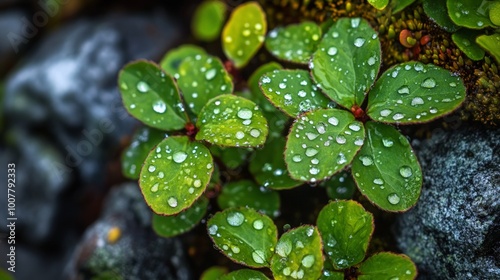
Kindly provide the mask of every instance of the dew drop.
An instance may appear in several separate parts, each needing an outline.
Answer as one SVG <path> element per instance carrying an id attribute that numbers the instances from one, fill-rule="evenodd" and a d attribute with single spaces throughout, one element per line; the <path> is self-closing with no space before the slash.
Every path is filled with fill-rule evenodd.
<path id="1" fill-rule="evenodd" d="M 304 256 L 301 262 L 304 267 L 309 268 L 313 266 L 315 261 L 315 259 L 313 255 L 307 255 L 305 256 Z"/>
<path id="2" fill-rule="evenodd" d="M 251 119 L 253 114 L 251 110 L 245 108 L 238 110 L 237 116 L 242 119 Z"/>
<path id="3" fill-rule="evenodd" d="M 173 154 L 173 158 L 174 162 L 179 163 L 181 163 L 185 161 L 188 155 L 184 152 L 177 152 Z"/>
<path id="4" fill-rule="evenodd" d="M 167 201 L 168 205 L 173 208 L 177 207 L 178 203 L 177 199 L 174 197 L 170 197 Z"/>
<path id="5" fill-rule="evenodd" d="M 156 183 L 151 187 L 150 191 L 151 189 L 151 192 L 157 192 L 158 190 L 159 185 L 160 184 Z"/>
<path id="6" fill-rule="evenodd" d="M 318 133 L 320 134 L 324 134 L 326 132 L 326 128 L 324 124 L 323 123 L 319 123 L 321 124 L 318 124 L 316 128 Z"/>
<path id="7" fill-rule="evenodd" d="M 347 162 L 345 155 L 343 153 L 339 153 L 339 155 L 337 157 L 337 163 L 339 164 L 343 164 Z"/>
<path id="8" fill-rule="evenodd" d="M 234 226 L 239 226 L 244 223 L 244 218 L 245 218 L 243 214 L 239 212 L 235 212 L 228 214 L 228 215 L 226 219 L 229 225 Z"/>
<path id="9" fill-rule="evenodd" d="M 377 178 L 373 180 L 373 183 L 379 185 L 383 185 L 384 183 L 384 181 L 382 179 L 378 178 Z"/>
<path id="10" fill-rule="evenodd" d="M 346 143 L 347 140 L 344 136 L 340 135 L 336 137 L 336 141 L 337 143 L 342 145 Z"/>
<path id="11" fill-rule="evenodd" d="M 424 104 L 424 100 L 420 97 L 416 97 L 412 99 L 411 104 L 412 106 L 416 106 Z"/>
<path id="12" fill-rule="evenodd" d="M 362 146 L 364 143 L 364 139 L 359 137 L 357 137 L 354 142 L 355 145 L 358 146 Z"/>
<path id="13" fill-rule="evenodd" d="M 352 28 L 356 28 L 358 27 L 360 22 L 360 18 L 355 18 L 351 19 L 351 26 Z"/>
<path id="14" fill-rule="evenodd" d="M 402 86 L 398 89 L 398 93 L 402 95 L 405 95 L 410 93 L 409 88 L 408 86 Z"/>
<path id="15" fill-rule="evenodd" d="M 317 175 L 320 171 L 318 168 L 314 167 L 310 169 L 309 172 L 311 175 Z"/>
<path id="16" fill-rule="evenodd" d="M 208 80 L 212 80 L 216 75 L 216 69 L 212 69 L 208 70 L 205 74 L 205 78 Z"/>
<path id="17" fill-rule="evenodd" d="M 436 85 L 436 81 L 432 78 L 428 78 L 426 79 L 421 83 L 421 87 L 427 88 L 431 89 L 429 88 L 434 88 Z"/>
<path id="18" fill-rule="evenodd" d="M 366 166 L 371 166 L 373 163 L 373 159 L 369 156 L 361 156 L 359 159 L 365 167 Z"/>
<path id="19" fill-rule="evenodd" d="M 380 111 L 380 115 L 383 117 L 385 117 L 389 116 L 392 112 L 392 110 L 387 109 L 383 109 L 385 110 Z"/>
<path id="20" fill-rule="evenodd" d="M 360 38 L 355 39 L 354 44 L 357 48 L 358 46 L 358 48 L 363 46 L 366 40 L 365 39 L 360 37 Z"/>
<path id="21" fill-rule="evenodd" d="M 157 168 L 153 165 L 150 165 L 148 168 L 149 173 L 150 172 L 154 172 L 156 169 Z"/>
<path id="22" fill-rule="evenodd" d="M 388 198 L 389 203 L 393 204 L 394 205 L 398 204 L 400 201 L 400 197 L 395 193 L 391 193 L 393 194 L 388 195 L 387 200 Z"/>
<path id="23" fill-rule="evenodd" d="M 350 129 L 357 132 L 358 131 L 361 129 L 359 125 L 355 123 L 351 124 L 349 126 Z"/>
<path id="24" fill-rule="evenodd" d="M 305 95 L 307 94 L 304 90 L 300 90 L 298 93 L 298 96 L 303 98 L 307 96 Z"/>
<path id="25" fill-rule="evenodd" d="M 292 249 L 292 244 L 290 240 L 281 240 L 276 246 L 276 252 L 279 256 L 284 257 L 286 257 L 291 253 Z"/>
<path id="26" fill-rule="evenodd" d="M 240 248 L 236 246 L 231 246 L 231 251 L 236 254 L 238 254 L 240 252 Z"/>
<path id="27" fill-rule="evenodd" d="M 319 151 L 313 148 L 307 148 L 305 154 L 307 155 L 305 156 L 311 157 L 315 156 L 318 152 Z"/>
<path id="28" fill-rule="evenodd" d="M 413 175 L 411 167 L 407 166 L 402 166 L 399 171 L 399 172 L 402 177 L 407 178 L 411 177 Z"/>
<path id="29" fill-rule="evenodd" d="M 137 89 L 139 92 L 146 93 L 150 89 L 148 84 L 146 82 L 142 81 L 141 81 L 137 83 Z"/>
<path id="30" fill-rule="evenodd" d="M 394 143 L 391 139 L 387 139 L 383 138 L 382 141 L 384 147 L 392 147 Z"/>
<path id="31" fill-rule="evenodd" d="M 331 117 L 328 119 L 328 123 L 329 123 L 334 126 L 337 126 L 339 122 L 339 120 L 335 117 Z"/>
<path id="32" fill-rule="evenodd" d="M 259 250 L 256 250 L 252 253 L 252 257 L 255 263 L 262 264 L 265 262 L 265 256 L 263 251 Z"/>
<path id="33" fill-rule="evenodd" d="M 327 55 L 333 56 L 337 54 L 338 50 L 336 47 L 330 47 L 327 52 L 329 54 Z"/>
<path id="34" fill-rule="evenodd" d="M 264 224 L 263 224 L 262 220 L 258 219 L 259 220 L 255 220 L 253 223 L 253 228 L 257 230 L 259 230 L 263 229 Z"/>
<path id="35" fill-rule="evenodd" d="M 288 276 L 291 274 L 291 268 L 289 267 L 285 267 L 282 271 L 283 275 Z"/>
<path id="36" fill-rule="evenodd" d="M 313 140 L 317 138 L 318 136 L 318 134 L 314 134 L 314 133 L 307 132 L 306 135 L 309 140 Z"/>
<path id="37" fill-rule="evenodd" d="M 375 64 L 375 61 L 376 63 L 375 57 L 370 57 L 367 62 L 369 66 L 371 66 Z"/>
<path id="38" fill-rule="evenodd" d="M 255 138 L 259 137 L 261 133 L 258 129 L 253 129 L 250 131 L 250 135 Z"/>
<path id="39" fill-rule="evenodd" d="M 428 111 L 433 114 L 434 114 L 438 112 L 439 111 L 435 108 L 432 108 Z"/>
<path id="40" fill-rule="evenodd" d="M 164 173 L 163 172 L 159 172 L 158 174 L 158 178 L 163 179 L 164 177 Z"/>
<path id="41" fill-rule="evenodd" d="M 201 187 L 202 184 L 200 179 L 198 179 L 194 181 L 193 186 L 197 188 Z"/>
<path id="42" fill-rule="evenodd" d="M 285 89 L 286 88 L 286 84 L 284 83 L 280 83 L 279 86 L 280 89 Z"/>
<path id="43" fill-rule="evenodd" d="M 235 137 L 240 140 L 241 138 L 242 140 L 245 136 L 245 133 L 241 131 L 237 131 L 239 132 L 236 132 Z"/>
<path id="44" fill-rule="evenodd" d="M 404 118 L 404 115 L 400 113 L 397 113 L 393 115 L 393 120 L 399 120 Z"/>
<path id="45" fill-rule="evenodd" d="M 165 112 L 166 110 L 166 104 L 161 100 L 159 100 L 154 103 L 153 104 L 153 109 L 156 113 L 160 113 L 160 114 Z"/>
<path id="46" fill-rule="evenodd" d="M 292 160 L 297 163 L 302 161 L 302 157 L 300 155 L 296 155 L 292 157 Z"/>

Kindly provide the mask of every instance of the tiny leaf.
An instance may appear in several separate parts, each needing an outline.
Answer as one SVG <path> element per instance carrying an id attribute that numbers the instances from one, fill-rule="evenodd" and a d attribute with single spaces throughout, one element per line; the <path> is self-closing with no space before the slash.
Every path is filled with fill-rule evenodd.
<path id="1" fill-rule="evenodd" d="M 264 273 L 255 270 L 247 269 L 239 269 L 241 270 L 234 271 L 226 275 L 222 276 L 219 280 L 247 280 L 245 279 L 254 280 L 268 280 L 270 279 L 263 274 Z"/>
<path id="2" fill-rule="evenodd" d="M 260 81 L 260 85 L 263 93 L 269 100 L 275 106 L 291 117 L 295 117 L 307 111 L 310 111 L 321 108 L 327 108 L 332 101 L 326 97 L 324 95 L 315 85 L 311 79 L 308 72 L 304 70 L 275 70 L 275 71 L 267 73 L 261 76 Z"/>
<path id="3" fill-rule="evenodd" d="M 233 89 L 233 86 L 231 78 L 218 58 L 208 55 L 197 55 L 192 57 L 188 57 L 183 61 L 179 67 L 178 77 L 177 81 L 180 89 L 182 92 L 187 105 L 193 113 L 198 114 L 207 101 L 217 96 L 224 94 L 232 93 Z"/>
<path id="4" fill-rule="evenodd" d="M 277 110 L 275 106 L 271 104 L 263 94 L 261 90 L 259 85 L 260 77 L 268 72 L 275 70 L 282 69 L 281 65 L 275 62 L 270 62 L 263 65 L 258 68 L 254 72 L 250 77 L 248 81 L 248 84 L 252 94 L 254 97 L 253 101 L 259 105 L 263 110 L 263 111 L 268 112 L 275 113 Z"/>
<path id="5" fill-rule="evenodd" d="M 496 34 L 488 35 L 482 35 L 476 38 L 476 42 L 484 49 L 494 57 L 499 64 L 500 62 L 500 48 L 497 47 L 500 43 L 500 34 L 494 33 Z"/>
<path id="6" fill-rule="evenodd" d="M 304 64 L 308 63 L 318 44 L 322 34 L 321 28 L 315 22 L 301 22 L 303 23 L 289 25 L 285 27 L 279 27 L 269 32 L 265 41 L 266 47 L 272 55 L 280 59 L 297 63 Z"/>
<path id="7" fill-rule="evenodd" d="M 291 230 L 283 234 L 276 245 L 275 254 L 271 261 L 271 269 L 276 280 L 287 279 L 317 279 L 321 276 L 323 267 L 323 261 L 321 238 L 316 227 L 312 226 L 306 225 Z"/>
<path id="8" fill-rule="evenodd" d="M 235 262 L 251 267 L 268 267 L 275 247 L 277 242 L 277 229 L 272 220 L 267 216 L 259 213 L 255 210 L 246 208 L 231 208 L 215 214 L 212 218 L 208 220 L 207 226 L 209 235 L 219 250 Z"/>
<path id="9" fill-rule="evenodd" d="M 406 211 L 416 203 L 420 194 L 422 182 L 422 172 L 417 159 L 407 139 L 392 126 L 374 122 L 365 123 L 367 131 L 367 141 L 352 163 L 352 171 L 355 180 L 361 192 L 372 202 L 383 209 L 389 211 Z M 398 160 L 394 160 L 396 156 Z"/>
<path id="10" fill-rule="evenodd" d="M 199 143 L 190 141 L 188 137 L 170 137 L 165 139 L 157 145 L 157 147 L 151 151 L 145 161 L 141 171 L 139 184 L 142 192 L 147 203 L 155 213 L 162 215 L 174 215 L 189 207 L 201 196 L 210 180 L 211 175 L 213 171 L 213 161 L 209 151 L 206 147 Z"/>
<path id="11" fill-rule="evenodd" d="M 183 111 L 183 108 L 177 87 L 172 77 L 165 74 L 155 63 L 144 61 L 135 61 L 125 66 L 120 72 L 118 81 L 124 105 L 128 112 L 133 116 L 145 124 L 152 127 L 163 130 L 178 130 L 184 128 L 186 121 L 186 116 Z"/>
<path id="12" fill-rule="evenodd" d="M 274 217 L 279 213 L 280 205 L 280 198 L 277 192 L 263 188 L 261 188 L 253 182 L 248 180 L 241 180 L 243 181 L 232 182 L 225 185 L 217 199 L 218 204 L 221 209 L 225 209 L 235 207 L 249 207 L 269 216 Z"/>
<path id="13" fill-rule="evenodd" d="M 350 173 L 346 171 L 342 171 L 329 179 L 321 183 L 321 186 L 325 187 L 329 198 L 334 199 L 351 199 L 356 189 L 356 185 Z"/>
<path id="14" fill-rule="evenodd" d="M 432 20 L 446 31 L 451 33 L 456 31 L 461 28 L 455 24 L 450 18 L 448 14 L 448 10 L 446 6 L 446 1 L 423 0 L 423 8 L 426 15 Z"/>
<path id="15" fill-rule="evenodd" d="M 268 132 L 267 122 L 260 109 L 256 104 L 251 101 L 244 98 L 232 95 L 222 95 L 210 100 L 205 106 L 200 113 L 197 123 L 199 130 L 196 136 L 196 140 L 203 140 L 215 145 L 238 147 L 253 147 L 261 145 L 265 143 Z"/>
<path id="16" fill-rule="evenodd" d="M 206 212 L 208 205 L 208 199 L 204 197 L 200 197 L 192 206 L 184 211 L 172 216 L 164 216 L 153 214 L 152 227 L 155 232 L 160 236 L 165 237 L 171 237 L 187 232 L 200 222 L 204 216 Z"/>
<path id="17" fill-rule="evenodd" d="M 167 136 L 164 132 L 157 130 L 145 126 L 138 129 L 135 133 L 131 141 L 131 144 L 123 151 L 121 160 L 122 166 L 122 172 L 124 176 L 130 179 L 139 179 L 140 169 L 146 158 L 151 149 L 156 146 L 159 142 Z"/>
<path id="18" fill-rule="evenodd" d="M 225 26 L 221 37 L 223 50 L 227 57 L 232 61 L 237 68 L 241 68 L 244 67 L 260 48 L 264 41 L 264 36 L 267 31 L 267 24 L 265 14 L 260 5 L 256 2 L 251 1 L 240 5 L 234 10 Z"/>
<path id="19" fill-rule="evenodd" d="M 338 270 L 347 268 L 361 262 L 364 258 L 374 227 L 372 214 L 368 212 L 358 203 L 349 199 L 348 201 L 337 201 L 331 202 L 322 209 L 319 214 L 317 220 L 317 225 L 324 243 L 323 249 L 334 268 Z"/>
<path id="20" fill-rule="evenodd" d="M 356 120 L 352 114 L 346 111 L 337 109 L 321 109 L 304 114 L 297 119 L 292 126 L 288 136 L 285 154 L 285 160 L 291 177 L 298 180 L 313 182 L 326 179 L 341 170 L 349 164 L 363 144 L 364 138 L 364 128 L 362 123 Z"/>
<path id="21" fill-rule="evenodd" d="M 301 185 L 302 182 L 294 180 L 289 175 L 284 159 L 282 155 L 276 156 L 276 152 L 281 153 L 285 148 L 286 140 L 282 137 L 273 137 L 268 140 L 263 149 L 257 150 L 256 149 L 254 158 L 250 162 L 249 170 L 254 177 L 256 182 L 266 187 L 274 189 L 286 189 L 295 187 Z"/>
<path id="22" fill-rule="evenodd" d="M 489 8 L 489 4 L 493 1 L 483 0 L 462 0 L 458 2 L 458 4 L 456 0 L 447 0 L 446 2 L 448 10 L 448 13 L 452 21 L 457 25 L 473 29 L 482 29 L 493 25 L 489 18 L 488 14 Z"/>
<path id="23" fill-rule="evenodd" d="M 468 29 L 462 29 L 452 34 L 452 39 L 455 44 L 471 59 L 477 61 L 483 59 L 485 52 L 475 41 L 476 37 L 481 33 L 479 31 Z"/>
<path id="24" fill-rule="evenodd" d="M 200 40 L 205 41 L 213 41 L 218 37 L 220 33 L 225 20 L 226 6 L 222 1 L 216 0 L 209 0 L 205 1 L 198 6 L 194 14 L 192 21 L 192 30 L 195 37 Z"/>
<path id="25" fill-rule="evenodd" d="M 216 266 L 212 266 L 204 271 L 200 278 L 200 280 L 220 280 L 219 278 L 224 275 L 228 273 L 228 269 L 226 267 Z"/>
<path id="26" fill-rule="evenodd" d="M 368 0 L 368 1 L 371 5 L 377 9 L 381 10 L 385 8 L 388 5 L 389 1 L 390 0 Z"/>
<path id="27" fill-rule="evenodd" d="M 373 119 L 384 122 L 405 124 L 427 122 L 444 115 L 456 109 L 465 99 L 466 90 L 462 81 L 459 77 L 448 71 L 432 64 L 425 65 L 418 62 L 410 62 L 397 65 L 389 69 L 384 73 L 380 77 L 369 95 L 367 114 Z"/>
<path id="28" fill-rule="evenodd" d="M 381 280 L 390 279 L 411 280 L 416 278 L 417 274 L 417 270 L 415 264 L 405 255 L 400 255 L 387 252 L 383 252 L 374 255 L 369 258 L 360 265 L 358 269 L 359 276 L 358 277 L 359 280 Z"/>
<path id="29" fill-rule="evenodd" d="M 186 44 L 174 49 L 170 50 L 164 57 L 161 61 L 160 64 L 162 68 L 165 72 L 174 77 L 176 77 L 180 65 L 183 60 L 188 57 L 193 57 L 197 55 L 202 55 L 207 53 L 203 49 L 197 46 L 193 45 Z"/>
<path id="30" fill-rule="evenodd" d="M 378 36 L 366 20 L 359 18 L 342 18 L 335 23 L 324 36 L 314 55 L 310 66 L 313 78 L 326 95 L 343 107 L 350 109 L 354 105 L 361 106 L 367 92 L 374 82 L 380 67 L 381 46 Z"/>

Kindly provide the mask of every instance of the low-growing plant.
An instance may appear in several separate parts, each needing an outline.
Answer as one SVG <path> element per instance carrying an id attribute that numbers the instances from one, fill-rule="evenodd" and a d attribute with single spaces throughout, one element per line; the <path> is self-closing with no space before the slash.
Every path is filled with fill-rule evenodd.
<path id="1" fill-rule="evenodd" d="M 324 186 L 331 199 L 351 199 L 356 187 L 373 204 L 386 211 L 400 212 L 410 209 L 418 200 L 422 183 L 422 171 L 408 139 L 390 124 L 402 125 L 429 122 L 456 109 L 465 99 L 465 87 L 459 77 L 434 65 L 411 62 L 395 65 L 379 75 L 382 54 L 378 35 L 364 18 L 340 18 L 330 26 L 307 22 L 277 28 L 267 33 L 266 15 L 256 2 L 248 2 L 234 9 L 221 31 L 221 43 L 228 60 L 224 62 L 195 45 L 184 45 L 168 52 L 159 64 L 147 61 L 135 61 L 125 66 L 120 73 L 118 81 L 124 104 L 130 114 L 147 126 L 140 128 L 123 154 L 122 164 L 124 176 L 137 179 L 146 202 L 154 212 L 153 228 L 161 236 L 170 237 L 189 231 L 205 217 L 211 198 L 215 196 L 221 210 L 207 221 L 208 233 L 218 249 L 235 262 L 254 268 L 269 268 L 276 279 L 383 279 L 387 278 L 414 279 L 417 269 L 407 257 L 390 253 L 378 253 L 365 260 L 365 254 L 374 228 L 372 215 L 356 202 L 349 200 L 331 201 L 319 214 L 316 226 L 306 225 L 287 231 L 278 240 L 278 231 L 272 219 L 281 215 L 279 190 L 293 188 L 306 184 Z M 209 40 L 220 33 L 222 20 L 215 20 L 211 30 L 203 13 L 216 13 L 223 18 L 221 1 L 202 5 L 193 25 L 201 39 Z M 237 69 L 245 67 L 264 43 L 271 55 L 298 68 L 284 69 L 278 62 L 270 62 L 258 67 L 245 83 Z M 203 279 L 251 279 L 268 279 L 260 272 L 246 269 L 229 273 L 216 268 Z M 250 174 L 249 178 L 230 174 Z M 238 80 L 238 87 L 235 92 L 235 74 Z"/>

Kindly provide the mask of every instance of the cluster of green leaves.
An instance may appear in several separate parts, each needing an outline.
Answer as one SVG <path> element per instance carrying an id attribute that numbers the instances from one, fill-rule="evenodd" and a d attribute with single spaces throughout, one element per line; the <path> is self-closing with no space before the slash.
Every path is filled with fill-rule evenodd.
<path id="1" fill-rule="evenodd" d="M 406 137 L 390 124 L 400 125 L 427 122 L 452 111 L 464 101 L 465 88 L 460 78 L 439 67 L 413 62 L 396 65 L 380 75 L 381 49 L 377 33 L 362 18 L 342 18 L 324 30 L 314 22 L 304 22 L 274 29 L 267 33 L 266 15 L 256 2 L 247 2 L 235 8 L 224 25 L 226 9 L 222 2 L 211 0 L 201 5 L 193 21 L 196 36 L 202 40 L 212 40 L 220 34 L 224 53 L 237 69 L 246 66 L 263 44 L 277 59 L 301 65 L 296 69 L 285 69 L 274 61 L 257 68 L 247 81 L 248 86 L 235 93 L 233 79 L 220 59 L 193 45 L 185 45 L 168 52 L 159 64 L 147 61 L 135 61 L 125 66 L 120 73 L 118 81 L 124 104 L 129 113 L 146 125 L 138 130 L 122 157 L 123 174 L 129 178 L 137 179 L 146 202 L 154 212 L 153 228 L 161 236 L 169 237 L 187 232 L 202 220 L 210 204 L 204 193 L 208 190 L 217 194 L 217 204 L 223 211 L 214 215 L 208 223 L 209 234 L 218 248 L 235 261 L 251 267 L 269 267 L 277 279 L 335 279 L 354 266 L 360 279 L 367 275 L 398 275 L 401 279 L 414 278 L 415 270 L 410 261 L 403 257 L 385 253 L 373 256 L 362 263 L 373 228 L 373 217 L 353 201 L 334 202 L 325 207 L 315 226 L 304 226 L 286 233 L 278 240 L 276 227 L 271 219 L 279 215 L 281 202 L 277 191 L 320 182 L 332 199 L 350 199 L 356 187 L 375 205 L 387 211 L 406 211 L 417 202 L 422 182 L 421 169 Z M 224 275 L 222 279 L 268 279 L 258 272 L 244 270 Z M 234 179 L 230 176 L 221 181 L 219 170 L 237 170 L 247 168 L 252 178 Z M 379 266 L 380 261 L 391 260 L 396 266 Z M 217 19 L 209 23 L 208 18 L 215 15 Z M 334 223 L 342 224 L 339 232 Z"/>
<path id="2" fill-rule="evenodd" d="M 500 50 L 498 46 L 500 43 L 500 1 L 496 0 L 448 0 L 444 1 L 422 0 L 424 12 L 437 24 L 445 30 L 452 33 L 452 40 L 471 60 L 482 60 L 486 51 L 490 53 L 500 63 Z M 398 12 L 411 3 L 415 2 L 415 0 L 393 0 L 392 3 L 393 12 Z M 376 9 L 384 9 L 388 4 L 390 0 L 368 0 Z"/>
<path id="3" fill-rule="evenodd" d="M 374 229 L 373 216 L 359 204 L 351 200 L 338 200 L 328 204 L 320 211 L 316 225 L 305 225 L 286 231 L 278 240 L 278 231 L 276 226 L 269 217 L 249 208 L 231 208 L 215 214 L 207 223 L 208 232 L 218 250 L 235 262 L 253 268 L 270 268 L 274 279 L 343 279 L 346 273 L 351 277 L 355 276 L 360 279 L 414 279 L 416 275 L 416 267 L 408 257 L 387 252 L 379 253 L 365 259 L 365 255 Z M 269 279 L 263 273 L 253 270 L 245 269 L 230 273 L 220 268 L 215 268 L 203 275 L 202 280 L 223 279 L 264 279 Z"/>

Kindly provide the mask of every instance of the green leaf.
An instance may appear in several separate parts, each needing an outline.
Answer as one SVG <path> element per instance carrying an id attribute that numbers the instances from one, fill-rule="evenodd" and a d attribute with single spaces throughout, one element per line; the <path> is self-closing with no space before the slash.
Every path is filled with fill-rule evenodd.
<path id="1" fill-rule="evenodd" d="M 492 23 L 497 26 L 500 26 L 500 2 L 498 1 L 494 1 L 496 2 L 491 3 L 489 7 L 489 17 Z"/>
<path id="2" fill-rule="evenodd" d="M 183 61 L 179 67 L 179 75 L 177 81 L 179 87 L 182 92 L 187 105 L 193 113 L 198 114 L 206 103 L 209 100 L 217 96 L 224 94 L 232 93 L 233 89 L 233 86 L 231 78 L 225 69 L 222 63 L 218 58 L 208 55 L 197 55 L 193 57 L 188 57 Z"/>
<path id="3" fill-rule="evenodd" d="M 230 169 L 236 169 L 245 163 L 246 163 L 248 156 L 252 150 L 247 148 L 222 147 L 216 146 L 211 146 L 210 149 L 212 155 L 220 159 L 225 166 Z"/>
<path id="4" fill-rule="evenodd" d="M 352 171 L 355 180 L 361 192 L 373 203 L 384 210 L 391 211 L 406 211 L 416 203 L 420 194 L 422 182 L 422 172 L 417 159 L 407 139 L 392 126 L 374 122 L 366 122 L 365 126 L 367 130 L 367 141 L 352 163 Z"/>
<path id="5" fill-rule="evenodd" d="M 265 14 L 260 5 L 256 2 L 251 1 L 238 6 L 232 13 L 223 30 L 222 37 L 222 45 L 224 53 L 230 60 L 234 62 L 235 67 L 240 68 L 244 67 L 260 48 L 264 41 L 264 37 L 267 31 L 267 24 Z"/>
<path id="6" fill-rule="evenodd" d="M 197 123 L 199 130 L 196 136 L 196 140 L 203 140 L 215 145 L 238 147 L 253 147 L 261 145 L 265 143 L 268 132 L 267 122 L 260 109 L 256 104 L 251 101 L 244 98 L 232 95 L 222 95 L 210 100 L 205 106 L 200 113 Z"/>
<path id="7" fill-rule="evenodd" d="M 349 164 L 363 144 L 364 138 L 364 128 L 362 123 L 356 120 L 352 114 L 346 111 L 337 109 L 321 109 L 304 114 L 293 123 L 288 136 L 285 154 L 285 160 L 291 177 L 298 180 L 313 182 L 326 179 L 341 170 Z"/>
<path id="8" fill-rule="evenodd" d="M 165 72 L 174 77 L 176 77 L 180 65 L 183 60 L 188 57 L 193 57 L 197 55 L 203 55 L 207 53 L 201 48 L 197 46 L 193 45 L 186 44 L 174 49 L 170 50 L 164 57 L 161 61 L 160 64 L 162 68 Z"/>
<path id="9" fill-rule="evenodd" d="M 316 49 L 322 34 L 321 28 L 315 23 L 306 21 L 298 24 L 294 24 L 283 27 L 276 28 L 269 32 L 265 41 L 266 48 L 268 49 L 271 54 L 280 59 L 301 64 L 306 64 L 309 62 L 310 58 Z"/>
<path id="10" fill-rule="evenodd" d="M 320 280 L 344 280 L 344 272 L 342 271 L 335 271 L 333 267 L 329 261 L 325 261 L 322 275 L 319 279 Z"/>
<path id="11" fill-rule="evenodd" d="M 360 265 L 358 271 L 359 275 L 358 280 L 382 280 L 389 279 L 410 280 L 415 279 L 417 275 L 417 270 L 415 264 L 405 255 L 399 255 L 387 252 L 383 252 L 374 255 L 369 258 Z"/>
<path id="12" fill-rule="evenodd" d="M 457 25 L 473 29 L 482 29 L 493 25 L 488 16 L 489 6 L 492 1 L 486 0 L 462 0 L 458 2 L 455 0 L 447 0 L 446 2 L 448 10 L 448 13 L 452 21 Z"/>
<path id="13" fill-rule="evenodd" d="M 155 63 L 144 61 L 135 61 L 125 66 L 120 72 L 118 81 L 124 105 L 128 112 L 133 116 L 145 124 L 152 127 L 163 130 L 178 130 L 183 128 L 186 122 L 186 118 L 179 94 L 178 90 L 172 77 L 165 74 Z"/>
<path id="14" fill-rule="evenodd" d="M 198 40 L 210 42 L 218 38 L 225 20 L 226 6 L 222 1 L 214 0 L 205 1 L 198 6 L 194 14 L 192 21 L 192 30 L 194 35 Z"/>
<path id="15" fill-rule="evenodd" d="M 248 85 L 254 98 L 255 99 L 251 99 L 260 106 L 265 112 L 269 112 L 273 113 L 278 111 L 275 106 L 271 104 L 263 94 L 260 88 L 259 81 L 261 76 L 267 73 L 275 70 L 282 69 L 281 65 L 275 62 L 270 62 L 263 65 L 256 69 L 250 77 L 248 81 Z"/>
<path id="16" fill-rule="evenodd" d="M 482 35 L 476 38 L 476 42 L 484 49 L 495 58 L 498 63 L 500 63 L 500 48 L 499 50 L 498 46 L 500 43 L 500 34 L 496 33 L 495 34 L 489 35 Z"/>
<path id="17" fill-rule="evenodd" d="M 446 6 L 446 1 L 423 0 L 423 8 L 426 15 L 432 20 L 446 31 L 451 33 L 456 31 L 461 28 L 455 24 L 450 18 L 448 14 L 448 10 Z"/>
<path id="18" fill-rule="evenodd" d="M 218 266 L 212 266 L 204 271 L 200 278 L 200 280 L 220 280 L 220 277 L 228 273 L 228 269 L 226 267 Z"/>
<path id="19" fill-rule="evenodd" d="M 210 180 L 211 175 L 213 171 L 213 161 L 209 151 L 206 147 L 199 143 L 190 141 L 188 137 L 170 137 L 165 139 L 157 145 L 157 147 L 151 151 L 146 159 L 142 168 L 139 183 L 146 202 L 155 213 L 162 215 L 174 215 L 189 207 L 201 196 Z"/>
<path id="20" fill-rule="evenodd" d="M 485 52 L 475 41 L 476 37 L 481 33 L 479 31 L 468 29 L 462 29 L 452 34 L 452 39 L 455 44 L 471 59 L 477 61 L 483 59 Z"/>
<path id="21" fill-rule="evenodd" d="M 379 10 L 382 10 L 388 5 L 389 1 L 390 0 L 368 0 L 369 4 L 370 4 L 374 7 Z"/>
<path id="22" fill-rule="evenodd" d="M 321 183 L 321 186 L 325 187 L 329 198 L 334 199 L 351 199 L 356 189 L 356 185 L 350 173 L 351 172 L 343 171 L 333 176 L 333 177 L 328 180 Z"/>
<path id="23" fill-rule="evenodd" d="M 271 217 L 277 217 L 280 209 L 280 198 L 277 192 L 260 187 L 253 182 L 248 180 L 240 180 L 242 181 L 233 182 L 226 184 L 222 189 L 222 191 L 217 198 L 217 202 L 221 209 L 225 209 L 235 207 L 247 207 L 252 208 Z"/>
<path id="24" fill-rule="evenodd" d="M 346 201 L 337 201 L 331 202 L 322 209 L 319 214 L 317 220 L 317 225 L 324 243 L 323 249 L 326 253 L 327 257 L 336 270 L 345 269 L 358 263 L 364 259 L 369 242 L 374 228 L 373 219 L 373 215 L 365 210 L 360 204 L 351 200 Z"/>
<path id="25" fill-rule="evenodd" d="M 248 280 L 246 279 L 253 280 L 269 280 L 269 278 L 264 275 L 264 274 L 258 271 L 249 269 L 239 269 L 241 270 L 234 271 L 226 275 L 222 276 L 219 280 Z"/>
<path id="26" fill-rule="evenodd" d="M 317 279 L 321 276 L 323 267 L 323 261 L 321 238 L 316 227 L 312 226 L 306 225 L 291 230 L 283 234 L 276 245 L 275 254 L 271 261 L 271 270 L 276 280 L 287 279 Z"/>
<path id="27" fill-rule="evenodd" d="M 424 65 L 418 62 L 408 62 L 394 66 L 383 73 L 375 85 L 369 96 L 367 113 L 372 119 L 389 123 L 398 123 L 403 124 L 427 122 L 449 113 L 457 108 L 465 99 L 466 90 L 461 78 L 446 70 L 431 64 Z"/>
<path id="28" fill-rule="evenodd" d="M 200 197 L 191 207 L 180 213 L 172 216 L 164 216 L 153 214 L 152 225 L 153 230 L 161 237 L 171 237 L 187 232 L 195 226 L 201 221 L 205 214 L 208 206 L 208 199 L 204 197 Z"/>
<path id="29" fill-rule="evenodd" d="M 282 137 L 273 137 L 268 140 L 263 149 L 257 150 L 255 152 L 254 157 L 250 162 L 249 169 L 255 180 L 257 182 L 263 186 L 273 189 L 289 189 L 301 185 L 302 182 L 294 180 L 289 175 L 282 153 L 285 149 L 286 140 Z"/>
<path id="30" fill-rule="evenodd" d="M 238 263 L 251 267 L 268 267 L 275 247 L 277 242 L 277 229 L 272 220 L 267 216 L 259 213 L 255 210 L 246 208 L 231 208 L 215 214 L 212 218 L 208 220 L 207 226 L 209 235 L 212 239 L 218 249 L 232 260 Z"/>
<path id="31" fill-rule="evenodd" d="M 391 1 L 392 9 L 392 13 L 394 14 L 399 12 L 406 8 L 408 6 L 412 4 L 416 0 L 393 0 Z"/>
<path id="32" fill-rule="evenodd" d="M 295 117 L 307 111 L 310 111 L 321 108 L 327 108 L 331 102 L 331 100 L 324 96 L 322 92 L 317 88 L 311 79 L 308 72 L 304 70 L 275 70 L 275 71 L 267 73 L 261 76 L 260 80 L 260 84 L 262 92 L 269 100 L 275 106 L 291 117 Z"/>
<path id="33" fill-rule="evenodd" d="M 380 67 L 381 46 L 378 36 L 366 20 L 359 18 L 342 18 L 336 22 L 324 36 L 317 50 L 314 54 L 312 62 L 310 66 L 313 78 L 326 95 L 343 107 L 350 109 L 354 105 L 361 106 L 367 92 L 374 82 Z"/>
<path id="34" fill-rule="evenodd" d="M 164 132 L 160 131 L 147 127 L 140 127 L 135 133 L 131 141 L 131 144 L 123 151 L 122 156 L 121 162 L 122 166 L 122 172 L 124 176 L 130 179 L 139 179 L 139 175 L 140 169 L 146 158 L 151 149 L 157 145 L 161 140 L 168 136 Z"/>

